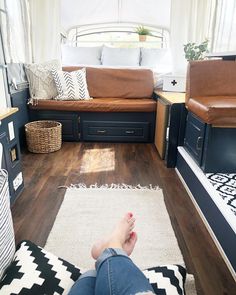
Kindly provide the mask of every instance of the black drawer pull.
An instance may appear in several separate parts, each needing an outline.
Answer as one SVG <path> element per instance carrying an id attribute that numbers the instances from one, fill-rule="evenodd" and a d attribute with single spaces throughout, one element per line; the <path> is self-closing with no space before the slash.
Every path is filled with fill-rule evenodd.
<path id="1" fill-rule="evenodd" d="M 126 130 L 125 133 L 128 134 L 133 134 L 136 133 L 132 130 Z"/>
<path id="2" fill-rule="evenodd" d="M 199 136 L 197 139 L 196 148 L 197 150 L 201 150 L 202 148 L 203 141 L 203 137 Z"/>
<path id="3" fill-rule="evenodd" d="M 104 134 L 108 131 L 104 130 L 97 130 L 97 133 L 102 134 Z"/>

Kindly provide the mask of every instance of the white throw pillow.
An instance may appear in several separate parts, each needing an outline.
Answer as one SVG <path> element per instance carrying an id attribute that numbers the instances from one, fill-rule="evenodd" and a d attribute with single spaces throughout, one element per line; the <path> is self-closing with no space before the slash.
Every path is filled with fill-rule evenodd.
<path id="1" fill-rule="evenodd" d="M 157 68 L 158 72 L 167 72 L 171 71 L 171 65 L 172 63 L 170 50 L 161 48 L 162 49 L 152 48 L 141 48 L 141 64 L 139 65 L 146 67 Z"/>
<path id="2" fill-rule="evenodd" d="M 62 71 L 52 70 L 52 75 L 54 79 L 57 88 L 58 94 L 57 98 L 55 99 L 62 100 L 86 100 L 91 99 L 88 91 L 86 79 L 86 69 L 84 68 L 82 69 L 77 71 L 69 72 Z"/>
<path id="3" fill-rule="evenodd" d="M 104 46 L 102 52 L 102 65 L 107 66 L 139 66 L 140 56 L 140 49 L 138 48 L 112 48 Z"/>
<path id="4" fill-rule="evenodd" d="M 25 64 L 25 69 L 26 73 L 29 83 L 29 87 L 31 98 L 32 99 L 52 99 L 56 97 L 57 95 L 57 91 L 55 83 L 51 73 L 52 68 L 53 69 L 59 70 L 61 69 L 61 65 L 59 61 L 57 60 L 53 60 L 51 61 L 50 61 L 38 64 Z"/>
<path id="5" fill-rule="evenodd" d="M 101 58 L 102 46 L 94 47 L 74 47 L 66 45 L 62 45 L 62 64 L 67 66 L 72 65 L 101 65 Z"/>

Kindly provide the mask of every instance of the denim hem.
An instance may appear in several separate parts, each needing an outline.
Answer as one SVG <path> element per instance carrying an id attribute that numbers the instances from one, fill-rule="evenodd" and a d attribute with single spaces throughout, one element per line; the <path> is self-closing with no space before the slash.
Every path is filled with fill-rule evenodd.
<path id="1" fill-rule="evenodd" d="M 123 250 L 119 248 L 106 248 L 101 254 L 98 258 L 95 264 L 95 267 L 97 271 L 98 269 L 104 261 L 113 256 L 124 256 L 128 258 L 129 260 L 129 258 L 126 252 Z"/>
<path id="2" fill-rule="evenodd" d="M 85 272 L 80 276 L 78 280 L 80 280 L 87 277 L 95 277 L 95 279 L 97 275 L 97 271 L 93 269 L 94 270 L 89 270 Z"/>

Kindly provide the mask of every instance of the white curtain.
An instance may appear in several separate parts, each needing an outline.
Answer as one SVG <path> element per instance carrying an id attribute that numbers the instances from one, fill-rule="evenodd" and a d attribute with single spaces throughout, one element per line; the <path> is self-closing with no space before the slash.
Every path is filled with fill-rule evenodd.
<path id="1" fill-rule="evenodd" d="M 61 29 L 60 16 L 60 0 L 29 0 L 30 7 L 31 25 L 32 52 L 33 62 L 42 62 L 47 61 L 53 59 L 60 59 L 61 55 L 60 50 L 60 33 Z"/>
<path id="2" fill-rule="evenodd" d="M 213 36 L 213 51 L 215 52 L 236 51 L 236 0 L 217 0 L 217 6 L 215 24 L 215 28 Z"/>
<path id="3" fill-rule="evenodd" d="M 6 61 L 8 63 L 12 62 L 16 63 L 31 62 L 32 59 L 31 54 L 30 26 L 29 9 L 28 4 L 28 0 L 13 0 L 9 1 L 5 1 L 5 7 L 6 13 L 1 13 L 1 20 L 0 18 L 1 26 L 1 30 L 3 39 L 4 49 Z"/>
<path id="4" fill-rule="evenodd" d="M 184 54 L 183 45 L 189 42 L 195 42 L 199 43 L 204 41 L 206 38 L 210 39 L 212 35 L 213 26 L 214 22 L 215 8 L 215 0 L 172 0 L 171 15 L 170 43 L 171 45 L 173 61 L 173 72 L 180 74 L 186 74 L 186 69 L 187 63 L 185 59 Z"/>

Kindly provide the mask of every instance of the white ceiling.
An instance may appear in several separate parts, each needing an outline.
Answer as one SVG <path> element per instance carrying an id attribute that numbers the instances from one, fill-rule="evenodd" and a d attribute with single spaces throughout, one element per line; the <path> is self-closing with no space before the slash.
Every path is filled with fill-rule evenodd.
<path id="1" fill-rule="evenodd" d="M 72 27 L 86 25 L 108 23 L 131 23 L 142 24 L 162 28 L 169 29 L 170 23 L 170 14 L 171 0 L 61 0 L 61 17 L 62 27 L 66 30 Z"/>

